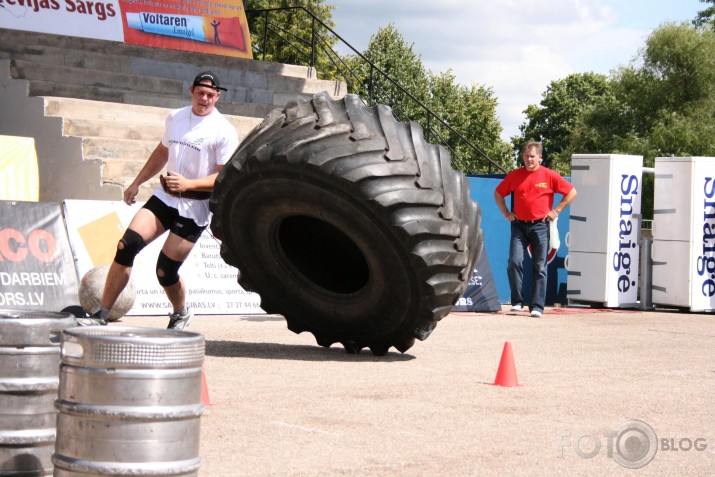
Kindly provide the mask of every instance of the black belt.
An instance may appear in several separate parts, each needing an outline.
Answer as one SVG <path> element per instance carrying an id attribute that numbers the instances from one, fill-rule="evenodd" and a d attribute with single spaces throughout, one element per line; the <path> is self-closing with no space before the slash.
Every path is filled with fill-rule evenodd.
<path id="1" fill-rule="evenodd" d="M 531 224 L 540 223 L 545 221 L 545 218 L 541 219 L 535 220 L 526 220 L 516 219 L 517 222 L 525 223 L 527 224 Z"/>
<path id="2" fill-rule="evenodd" d="M 212 193 L 207 191 L 187 191 L 180 193 L 174 192 L 168 189 L 165 178 L 160 174 L 160 182 L 164 191 L 168 194 L 175 197 L 182 198 L 201 200 L 205 200 L 210 198 Z"/>

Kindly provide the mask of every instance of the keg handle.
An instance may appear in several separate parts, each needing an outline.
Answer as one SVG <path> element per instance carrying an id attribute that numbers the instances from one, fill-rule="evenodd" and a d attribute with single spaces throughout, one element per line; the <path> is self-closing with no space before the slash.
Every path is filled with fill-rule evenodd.
<path id="1" fill-rule="evenodd" d="M 69 341 L 65 340 L 62 344 L 61 350 L 61 354 L 63 357 L 76 358 L 78 359 L 84 357 L 84 351 L 83 347 L 81 343 Z"/>

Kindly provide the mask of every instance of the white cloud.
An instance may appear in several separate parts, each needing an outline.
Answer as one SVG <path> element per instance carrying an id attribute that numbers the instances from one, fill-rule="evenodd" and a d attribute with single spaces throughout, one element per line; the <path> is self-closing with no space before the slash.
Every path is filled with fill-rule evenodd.
<path id="1" fill-rule="evenodd" d="M 518 134 L 518 127 L 524 120 L 522 112 L 530 104 L 539 103 L 548 84 L 572 73 L 592 71 L 604 74 L 619 66 L 628 64 L 642 46 L 650 30 L 669 18 L 655 19 L 648 29 L 641 24 L 645 9 L 650 16 L 658 6 L 642 0 L 506 0 L 489 2 L 469 0 L 423 0 L 399 1 L 371 0 L 337 1 L 333 16 L 336 31 L 361 52 L 367 47 L 370 36 L 391 22 L 428 68 L 434 73 L 452 70 L 461 85 L 477 84 L 492 88 L 499 102 L 498 114 L 504 128 L 503 139 Z M 637 27 L 630 27 L 618 11 L 622 2 L 637 2 L 629 5 L 631 15 L 641 13 Z M 686 9 L 683 19 L 695 17 L 697 8 Z M 699 0 L 681 0 L 697 4 Z"/>

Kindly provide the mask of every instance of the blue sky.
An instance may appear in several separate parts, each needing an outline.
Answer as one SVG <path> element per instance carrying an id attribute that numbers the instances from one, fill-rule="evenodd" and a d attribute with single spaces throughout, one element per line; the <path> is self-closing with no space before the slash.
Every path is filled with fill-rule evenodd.
<path id="1" fill-rule="evenodd" d="M 524 122 L 523 110 L 530 104 L 538 104 L 549 83 L 573 73 L 592 71 L 606 74 L 619 66 L 628 65 L 653 29 L 666 22 L 688 22 L 709 5 L 696 0 L 501 0 L 497 1 L 455 0 L 326 0 L 327 4 L 335 5 L 333 16 L 336 32 L 358 50 L 363 51 L 378 29 L 392 23 L 430 71 L 437 74 L 451 69 L 460 84 L 467 86 L 474 84 L 492 88 L 499 102 L 497 113 L 504 129 L 502 136 L 505 140 L 518 133 L 518 126 Z"/>

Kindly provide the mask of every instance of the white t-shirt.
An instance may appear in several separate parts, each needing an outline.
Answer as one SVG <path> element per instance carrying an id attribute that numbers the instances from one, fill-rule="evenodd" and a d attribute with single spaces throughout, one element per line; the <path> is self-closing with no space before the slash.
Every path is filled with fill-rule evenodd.
<path id="1" fill-rule="evenodd" d="M 207 116 L 197 116 L 191 112 L 191 105 L 170 112 L 166 119 L 164 135 L 161 143 L 169 149 L 167 171 L 176 172 L 189 179 L 202 178 L 217 172 L 218 166 L 226 164 L 239 145 L 239 138 L 235 128 L 216 108 Z M 181 216 L 193 219 L 200 227 L 210 223 L 210 215 L 208 200 L 199 200 L 175 197 L 168 194 L 159 186 L 153 193 L 168 206 L 176 208 Z"/>

